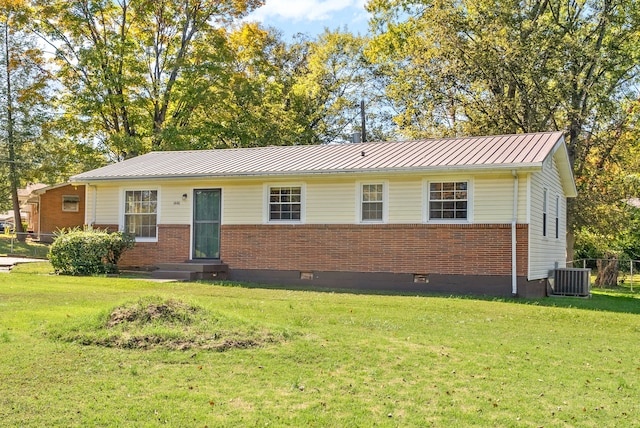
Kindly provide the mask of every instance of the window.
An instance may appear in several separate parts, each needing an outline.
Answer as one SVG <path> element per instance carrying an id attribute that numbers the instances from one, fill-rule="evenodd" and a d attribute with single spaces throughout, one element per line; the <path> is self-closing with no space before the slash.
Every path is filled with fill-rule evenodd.
<path id="1" fill-rule="evenodd" d="M 67 212 L 79 212 L 80 197 L 76 195 L 62 195 L 62 211 Z"/>
<path id="2" fill-rule="evenodd" d="M 547 204 L 548 206 L 547 188 L 543 189 L 543 205 L 542 232 L 542 236 L 545 237 L 547 236 Z"/>
<path id="3" fill-rule="evenodd" d="M 383 189 L 383 184 L 363 184 L 361 190 L 361 221 L 366 222 L 376 222 L 383 221 L 384 198 Z"/>
<path id="4" fill-rule="evenodd" d="M 291 186 L 287 187 L 269 187 L 269 221 L 301 221 L 302 201 L 302 191 L 300 186 Z"/>
<path id="5" fill-rule="evenodd" d="M 556 196 L 556 203 L 555 222 L 555 238 L 558 239 L 559 237 L 559 228 L 560 208 L 560 196 Z"/>
<path id="6" fill-rule="evenodd" d="M 429 216 L 429 220 L 468 220 L 468 182 L 463 181 L 461 182 L 433 182 L 429 183 L 429 204 L 428 208 Z"/>
<path id="7" fill-rule="evenodd" d="M 132 234 L 139 238 L 156 238 L 157 234 L 157 190 L 138 190 L 134 191 L 125 191 L 124 231 Z"/>

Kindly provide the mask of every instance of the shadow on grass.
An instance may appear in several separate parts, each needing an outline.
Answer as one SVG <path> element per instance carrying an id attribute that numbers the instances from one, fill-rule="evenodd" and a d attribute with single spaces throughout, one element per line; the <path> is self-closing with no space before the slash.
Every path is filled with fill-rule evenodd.
<path id="1" fill-rule="evenodd" d="M 548 307 L 568 308 L 634 314 L 640 314 L 640 292 L 631 292 L 627 289 L 620 287 L 609 289 L 592 289 L 592 297 L 588 298 L 570 297 L 548 297 L 537 299 L 528 299 L 475 295 L 463 295 L 385 290 L 374 290 L 315 287 L 260 283 L 225 281 L 197 281 L 204 284 L 211 284 L 230 287 L 238 287 L 252 289 L 265 289 L 318 292 L 325 293 L 336 293 L 358 295 L 403 296 L 415 296 L 446 299 L 458 299 L 487 301 Z"/>

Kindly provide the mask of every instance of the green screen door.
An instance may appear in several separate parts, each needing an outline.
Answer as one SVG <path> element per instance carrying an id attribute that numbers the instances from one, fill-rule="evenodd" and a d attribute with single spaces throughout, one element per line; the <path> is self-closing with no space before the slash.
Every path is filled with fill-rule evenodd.
<path id="1" fill-rule="evenodd" d="M 220 259 L 220 221 L 221 189 L 202 189 L 200 190 L 194 190 L 193 229 L 193 253 L 192 257 L 195 259 Z"/>

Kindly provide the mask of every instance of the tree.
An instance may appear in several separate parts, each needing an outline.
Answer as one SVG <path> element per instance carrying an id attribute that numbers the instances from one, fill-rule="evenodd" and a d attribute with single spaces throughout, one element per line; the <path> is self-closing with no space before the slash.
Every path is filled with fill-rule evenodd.
<path id="1" fill-rule="evenodd" d="M 208 91 L 196 91 L 202 87 L 199 75 L 205 74 L 222 61 L 218 51 L 220 29 L 233 20 L 243 16 L 262 3 L 260 0 L 155 0 L 59 0 L 38 2 L 40 19 L 37 30 L 55 51 L 61 81 L 67 90 L 65 102 L 68 121 L 87 138 L 98 138 L 113 156 L 118 158 L 159 148 L 165 144 L 164 139 L 176 129 L 190 122 L 192 112 L 208 99 Z"/>
<path id="2" fill-rule="evenodd" d="M 0 135 L 3 169 L 7 170 L 8 183 L 3 183 L 9 190 L 14 217 L 15 228 L 19 239 L 25 239 L 24 231 L 21 219 L 18 195 L 18 188 L 32 176 L 37 165 L 36 159 L 41 151 L 39 140 L 42 127 L 48 118 L 47 108 L 49 75 L 44 66 L 43 56 L 33 39 L 23 28 L 29 17 L 25 4 L 18 0 L 4 2 L 0 10 L 0 42 L 1 46 L 0 61 L 2 78 L 0 82 L 0 97 L 2 105 L 0 109 Z"/>
<path id="3" fill-rule="evenodd" d="M 594 156 L 604 156 L 620 143 L 615 131 L 624 114 L 623 101 L 639 97 L 634 85 L 638 78 L 640 35 L 640 4 L 634 0 L 591 0 L 563 2 L 555 0 L 485 0 L 450 2 L 435 0 L 412 1 L 402 0 L 371 0 L 367 6 L 373 17 L 371 24 L 376 35 L 367 52 L 372 60 L 384 66 L 391 83 L 386 91 L 400 113 L 394 117 L 402 133 L 411 137 L 440 135 L 479 134 L 566 130 L 568 147 L 578 182 L 589 181 L 590 165 Z M 579 227 L 583 221 L 573 208 L 570 220 L 572 227 Z M 590 200 L 593 195 L 581 190 L 581 198 Z"/>
<path id="4" fill-rule="evenodd" d="M 385 122 L 384 94 L 375 68 L 365 56 L 364 51 L 368 38 L 363 36 L 357 36 L 341 30 L 326 30 L 314 41 L 301 42 L 307 52 L 304 67 L 297 78 L 294 89 L 304 104 L 298 105 L 308 123 L 309 143 L 350 142 L 354 134 L 362 135 L 361 102 L 364 101 L 366 118 L 365 140 L 382 139 L 394 135 Z"/>

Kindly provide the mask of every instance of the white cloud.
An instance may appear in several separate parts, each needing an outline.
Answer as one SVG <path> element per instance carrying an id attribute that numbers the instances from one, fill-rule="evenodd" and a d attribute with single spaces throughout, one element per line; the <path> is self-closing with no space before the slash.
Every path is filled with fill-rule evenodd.
<path id="1" fill-rule="evenodd" d="M 347 9 L 358 9 L 362 10 L 366 0 L 307 0 L 303 1 L 299 0 L 266 0 L 265 5 L 253 12 L 250 16 L 251 20 L 263 22 L 273 19 L 291 20 L 295 22 L 304 21 L 326 21 L 331 19 L 335 14 L 339 14 Z"/>

